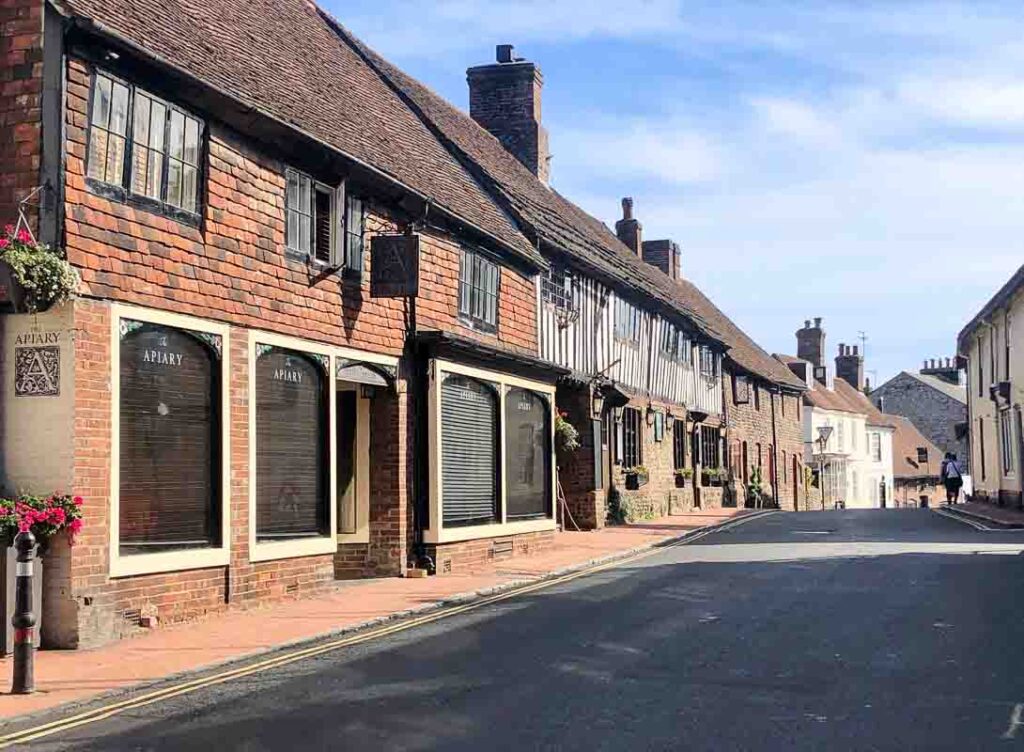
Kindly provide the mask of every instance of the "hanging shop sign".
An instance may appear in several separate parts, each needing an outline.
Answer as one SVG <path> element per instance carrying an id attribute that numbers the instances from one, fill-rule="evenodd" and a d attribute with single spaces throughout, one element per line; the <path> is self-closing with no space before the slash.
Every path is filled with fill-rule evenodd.
<path id="1" fill-rule="evenodd" d="M 382 235 L 374 236 L 371 241 L 371 297 L 415 297 L 418 293 L 419 249 L 419 235 Z"/>

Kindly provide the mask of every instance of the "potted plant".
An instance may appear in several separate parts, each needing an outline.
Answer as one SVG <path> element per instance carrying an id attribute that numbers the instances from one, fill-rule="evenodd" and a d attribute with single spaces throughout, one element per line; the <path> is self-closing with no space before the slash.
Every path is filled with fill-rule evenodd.
<path id="1" fill-rule="evenodd" d="M 36 547 L 33 576 L 33 607 L 37 620 L 37 633 L 40 626 L 42 591 L 42 566 L 41 555 L 51 537 L 66 531 L 71 543 L 83 526 L 81 507 L 83 502 L 81 497 L 62 494 L 53 494 L 46 496 L 24 494 L 13 498 L 0 498 L 0 540 L 6 550 L 0 558 L 0 606 L 0 616 L 3 620 L 0 631 L 0 655 L 9 654 L 13 648 L 13 632 L 11 622 L 15 606 L 14 602 L 16 567 L 16 551 L 12 545 L 18 532 L 29 531 L 36 537 Z"/>
<path id="2" fill-rule="evenodd" d="M 79 279 L 77 272 L 61 252 L 35 240 L 26 228 L 16 229 L 9 224 L 0 238 L 0 287 L 5 287 L 10 306 L 17 312 L 35 313 L 44 311 L 69 299 L 77 290 Z"/>
<path id="3" fill-rule="evenodd" d="M 623 469 L 625 476 L 626 486 L 627 490 L 637 490 L 648 483 L 649 479 L 649 473 L 647 468 L 641 464 L 636 466 L 628 467 Z"/>
<path id="4" fill-rule="evenodd" d="M 711 486 L 716 487 L 721 485 L 725 475 L 725 471 L 720 468 L 709 468 L 702 470 L 702 485 L 706 487 Z"/>
<path id="5" fill-rule="evenodd" d="M 685 488 L 693 477 L 693 468 L 680 468 L 675 471 L 675 486 L 678 488 Z"/>
<path id="6" fill-rule="evenodd" d="M 762 471 L 760 467 L 754 467 L 750 475 L 749 481 L 747 485 L 747 507 L 759 508 L 763 505 L 764 491 L 762 477 Z"/>
<path id="7" fill-rule="evenodd" d="M 556 410 L 555 423 L 554 425 L 556 444 L 557 449 L 563 453 L 574 453 L 579 447 L 579 432 L 567 419 L 567 412 Z"/>

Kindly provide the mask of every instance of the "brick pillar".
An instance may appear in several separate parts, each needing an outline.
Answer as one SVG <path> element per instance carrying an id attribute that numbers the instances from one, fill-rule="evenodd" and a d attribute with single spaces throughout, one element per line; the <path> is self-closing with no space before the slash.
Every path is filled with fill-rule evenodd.
<path id="1" fill-rule="evenodd" d="M 557 407 L 567 414 L 566 418 L 580 433 L 580 447 L 573 453 L 558 453 L 558 476 L 569 511 L 576 524 L 582 529 L 596 529 L 605 526 L 607 512 L 605 500 L 607 489 L 595 489 L 594 444 L 590 388 L 585 386 L 560 386 L 556 394 Z M 566 517 L 565 524 L 567 529 L 573 529 L 572 524 Z"/>
<path id="2" fill-rule="evenodd" d="M 408 483 L 411 471 L 409 439 L 407 382 L 399 380 L 395 392 L 378 391 L 371 404 L 370 433 L 370 457 L 369 542 L 367 553 L 367 574 L 382 576 L 404 575 L 408 563 L 409 547 Z"/>
<path id="3" fill-rule="evenodd" d="M 1 0 L 0 5 L 0 132 L 5 133 L 0 144 L 0 224 L 15 223 L 18 204 L 40 183 L 41 145 L 41 115 L 43 80 L 43 3 L 39 0 Z M 30 216 L 34 226 L 38 218 L 34 212 Z"/>

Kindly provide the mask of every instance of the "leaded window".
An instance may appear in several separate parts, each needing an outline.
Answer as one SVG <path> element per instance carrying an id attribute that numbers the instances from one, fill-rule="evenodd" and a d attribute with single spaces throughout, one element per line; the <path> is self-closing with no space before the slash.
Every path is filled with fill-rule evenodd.
<path id="1" fill-rule="evenodd" d="M 574 298 L 574 278 L 571 272 L 563 267 L 552 263 L 541 280 L 542 301 L 546 304 L 563 311 L 573 311 L 577 309 Z"/>
<path id="2" fill-rule="evenodd" d="M 93 74 L 86 176 L 114 198 L 134 197 L 160 203 L 175 217 L 181 212 L 190 217 L 199 213 L 202 146 L 204 126 L 200 119 L 138 87 L 101 72 Z"/>
<path id="3" fill-rule="evenodd" d="M 621 341 L 633 344 L 639 343 L 641 326 L 641 312 L 639 308 L 628 301 L 617 297 L 615 313 L 615 337 Z"/>
<path id="4" fill-rule="evenodd" d="M 499 268 L 497 264 L 475 251 L 464 248 L 462 252 L 460 267 L 459 298 L 459 315 L 464 322 L 475 328 L 490 332 L 497 331 L 497 318 L 499 275 Z"/>

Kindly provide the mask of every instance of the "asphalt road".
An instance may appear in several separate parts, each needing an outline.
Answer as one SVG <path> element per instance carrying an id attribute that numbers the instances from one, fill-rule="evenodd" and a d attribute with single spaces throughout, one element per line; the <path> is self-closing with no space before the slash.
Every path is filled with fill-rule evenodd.
<path id="1" fill-rule="evenodd" d="M 377 641 L 132 711 L 31 745 L 32 749 L 138 750 L 552 750 L 1001 749 L 1024 745 L 1024 721 L 1017 703 L 1024 703 L 1024 532 L 982 532 L 924 509 L 775 514 L 635 562 Z"/>

